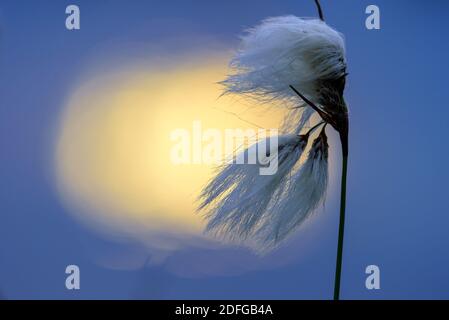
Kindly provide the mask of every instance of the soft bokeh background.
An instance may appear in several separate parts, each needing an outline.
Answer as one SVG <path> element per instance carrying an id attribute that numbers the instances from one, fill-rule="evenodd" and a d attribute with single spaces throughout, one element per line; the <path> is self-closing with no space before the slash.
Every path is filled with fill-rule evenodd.
<path id="1" fill-rule="evenodd" d="M 338 218 L 338 198 L 332 184 L 325 209 L 305 225 L 289 243 L 270 255 L 261 258 L 244 249 L 212 242 L 201 235 L 201 221 L 192 213 L 194 194 L 210 173 L 210 167 L 170 168 L 157 153 L 165 150 L 163 141 L 172 127 L 188 126 L 194 118 L 212 127 L 251 127 L 223 109 L 235 112 L 246 102 L 215 99 L 220 89 L 213 84 L 225 74 L 227 57 L 237 45 L 240 32 L 266 17 L 286 14 L 317 16 L 313 1 L 241 1 L 76 1 L 81 10 L 81 31 L 67 31 L 64 26 L 66 1 L 3 1 L 0 5 L 0 296 L 4 298 L 59 298 L 63 299 L 98 298 L 252 298 L 327 299 L 332 297 Z M 446 183 L 448 176 L 447 126 L 449 93 L 447 83 L 449 45 L 445 42 L 449 4 L 445 1 L 330 1 L 322 0 L 327 22 L 346 35 L 350 72 L 346 96 L 351 108 L 351 136 L 346 233 L 342 282 L 342 298 L 449 298 L 449 221 Z M 81 291 L 65 290 L 65 266 L 76 263 L 81 268 Z M 365 30 L 365 7 L 373 3 L 381 8 L 381 31 Z M 381 291 L 365 290 L 365 266 L 375 264 L 381 268 Z M 244 114 L 264 127 L 274 126 L 277 114 Z M 97 181 L 108 182 L 91 189 L 105 191 L 107 196 L 81 192 Z M 338 149 L 334 139 L 333 157 L 338 159 Z M 115 202 L 95 201 L 112 196 Z M 156 164 L 144 166 L 153 157 Z"/>

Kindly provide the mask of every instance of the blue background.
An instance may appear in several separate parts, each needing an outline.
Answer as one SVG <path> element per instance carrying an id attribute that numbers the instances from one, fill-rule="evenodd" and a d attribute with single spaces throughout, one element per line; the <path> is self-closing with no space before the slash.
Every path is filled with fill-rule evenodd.
<path id="1" fill-rule="evenodd" d="M 287 266 L 249 272 L 235 276 L 211 276 L 192 279 L 175 276 L 162 265 L 131 271 L 116 271 L 103 268 L 92 262 L 91 256 L 96 252 L 116 245 L 82 226 L 66 213 L 54 186 L 50 165 L 56 121 L 66 98 L 92 55 L 108 55 L 112 47 L 119 51 L 130 42 L 155 43 L 168 39 L 180 40 L 174 50 L 186 49 L 189 35 L 203 35 L 234 46 L 242 29 L 256 24 L 264 17 L 282 15 L 317 16 L 313 1 L 300 0 L 286 1 L 171 1 L 72 1 L 81 8 L 81 31 L 69 32 L 64 27 L 67 1 L 1 1 L 0 9 L 0 295 L 5 298 L 236 298 L 309 298 L 328 299 L 332 296 L 338 213 L 330 209 L 326 224 L 317 229 L 323 236 L 305 235 L 303 240 L 320 241 Z M 348 48 L 349 75 L 346 95 L 351 111 L 351 134 L 346 232 L 341 296 L 345 299 L 412 298 L 449 298 L 449 213 L 447 188 L 449 155 L 447 148 L 449 91 L 447 83 L 449 50 L 447 38 L 449 2 L 445 1 L 321 1 L 327 22 L 345 34 Z M 82 290 L 69 292 L 65 287 L 65 265 L 78 264 L 82 271 Z M 365 266 L 376 263 L 381 269 L 381 290 L 369 291 L 365 288 Z M 365 28 L 365 7 L 373 3 L 381 8 L 381 30 L 370 31 Z"/>

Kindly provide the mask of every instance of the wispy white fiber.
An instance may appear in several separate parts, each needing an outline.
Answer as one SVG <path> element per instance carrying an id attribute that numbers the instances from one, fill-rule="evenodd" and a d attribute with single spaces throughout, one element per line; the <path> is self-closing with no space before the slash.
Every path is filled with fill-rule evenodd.
<path id="1" fill-rule="evenodd" d="M 282 123 L 281 132 L 289 132 L 294 133 L 300 135 L 303 130 L 309 123 L 311 118 L 315 111 L 311 108 L 305 105 L 303 106 L 291 109 L 285 116 Z"/>
<path id="2" fill-rule="evenodd" d="M 256 236 L 262 245 L 262 250 L 271 248 L 275 246 L 281 241 L 288 237 L 306 218 L 310 216 L 319 205 L 324 201 L 328 180 L 328 145 L 326 135 L 324 129 L 314 141 L 310 150 L 306 161 L 295 174 L 283 196 L 270 210 L 270 214 L 266 215 L 266 220 L 260 227 L 257 232 Z"/>
<path id="3" fill-rule="evenodd" d="M 233 240 L 244 240 L 253 234 L 259 226 L 267 221 L 266 216 L 267 208 L 284 194 L 285 189 L 288 185 L 289 175 L 301 156 L 307 143 L 308 136 L 286 135 L 278 138 L 278 148 L 271 154 L 266 155 L 266 159 L 260 159 L 256 164 L 241 164 L 233 163 L 226 165 L 222 171 L 207 185 L 200 196 L 201 202 L 199 209 L 205 209 L 209 220 L 206 230 L 217 236 Z M 269 161 L 273 161 L 276 156 L 279 165 L 274 175 L 261 175 L 259 169 Z M 236 157 L 246 156 L 256 151 L 260 143 L 267 143 L 263 141 L 250 147 Z"/>
<path id="4" fill-rule="evenodd" d="M 318 102 L 319 80 L 336 79 L 344 75 L 346 67 L 345 54 L 345 48 L 343 36 L 319 19 L 305 19 L 290 15 L 266 19 L 259 25 L 249 30 L 242 38 L 240 49 L 230 64 L 232 72 L 222 83 L 225 87 L 225 93 L 247 94 L 261 101 L 269 101 L 275 99 L 281 99 L 287 102 L 297 102 L 298 98 L 288 86 L 292 85 L 303 93 L 302 94 L 314 102 Z"/>

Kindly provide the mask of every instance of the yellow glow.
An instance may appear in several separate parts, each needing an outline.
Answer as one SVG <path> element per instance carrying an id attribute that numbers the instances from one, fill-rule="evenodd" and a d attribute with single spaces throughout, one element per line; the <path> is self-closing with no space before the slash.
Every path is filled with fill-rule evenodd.
<path id="1" fill-rule="evenodd" d="M 142 66 L 91 79 L 82 84 L 69 100 L 62 118 L 56 151 L 56 166 L 59 188 L 65 200 L 91 221 L 110 226 L 119 231 L 148 230 L 179 231 L 199 234 L 203 225 L 201 217 L 195 213 L 195 199 L 201 189 L 212 176 L 214 166 L 202 164 L 174 165 L 170 159 L 170 151 L 174 144 L 169 135 L 175 129 L 182 128 L 192 131 L 192 122 L 200 120 L 204 129 L 215 128 L 222 130 L 229 128 L 256 128 L 228 112 L 240 112 L 242 117 L 265 128 L 278 128 L 282 114 L 278 111 L 244 112 L 252 106 L 248 102 L 228 97 L 220 97 L 221 87 L 216 83 L 224 78 L 227 72 L 227 57 L 218 57 L 213 59 L 192 60 L 177 66 L 153 68 Z"/>

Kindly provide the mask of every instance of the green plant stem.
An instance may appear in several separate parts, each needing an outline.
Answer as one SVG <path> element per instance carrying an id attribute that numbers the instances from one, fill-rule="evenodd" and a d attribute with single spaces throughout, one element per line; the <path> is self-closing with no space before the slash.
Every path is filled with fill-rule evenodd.
<path id="1" fill-rule="evenodd" d="M 341 188 L 340 213 L 339 225 L 338 240 L 337 254 L 336 267 L 335 277 L 334 296 L 334 300 L 339 300 L 340 294 L 341 268 L 342 269 L 343 242 L 344 238 L 345 216 L 346 198 L 346 183 L 347 173 L 348 151 L 348 135 L 347 131 L 343 133 L 340 133 L 340 137 L 342 148 L 342 165 Z"/>

